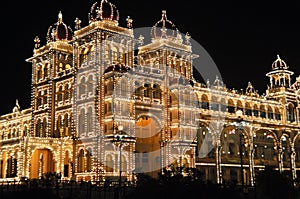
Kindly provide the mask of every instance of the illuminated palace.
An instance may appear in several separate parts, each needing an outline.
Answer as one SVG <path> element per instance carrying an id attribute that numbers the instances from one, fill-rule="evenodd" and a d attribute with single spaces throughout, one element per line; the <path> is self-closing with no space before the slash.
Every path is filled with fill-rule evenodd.
<path id="1" fill-rule="evenodd" d="M 80 19 L 76 18 L 74 30 L 64 23 L 62 13 L 58 12 L 58 18 L 48 30 L 46 44 L 42 45 L 39 38 L 35 37 L 33 55 L 26 60 L 32 64 L 31 107 L 22 110 L 17 101 L 11 113 L 0 116 L 0 177 L 1 181 L 18 180 L 23 178 L 36 179 L 49 172 L 61 173 L 62 179 L 85 180 L 103 180 L 120 176 L 129 180 L 135 180 L 135 172 L 139 171 L 152 173 L 166 166 L 196 167 L 204 173 L 205 179 L 217 183 L 235 182 L 239 184 L 254 185 L 257 171 L 270 167 L 291 176 L 294 180 L 298 179 L 300 167 L 300 116 L 299 99 L 300 78 L 291 83 L 292 72 L 284 61 L 278 56 L 270 67 L 269 77 L 270 82 L 265 95 L 259 95 L 250 82 L 244 92 L 226 88 L 219 78 L 209 84 L 197 81 L 193 74 L 193 59 L 202 59 L 193 53 L 189 34 L 181 35 L 172 22 L 167 19 L 166 10 L 149 32 L 151 39 L 146 45 L 143 36 L 135 38 L 131 18 L 127 17 L 127 27 L 119 26 L 119 13 L 116 6 L 106 0 L 93 4 L 88 15 L 88 25 L 82 27 Z M 128 135 L 122 139 L 115 138 L 122 133 Z"/>

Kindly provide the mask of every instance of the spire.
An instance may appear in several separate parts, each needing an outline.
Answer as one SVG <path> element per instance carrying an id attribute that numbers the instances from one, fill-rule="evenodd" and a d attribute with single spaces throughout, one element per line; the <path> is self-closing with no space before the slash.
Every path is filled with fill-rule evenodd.
<path id="1" fill-rule="evenodd" d="M 162 19 L 161 19 L 163 23 L 163 28 L 165 28 L 165 22 L 167 21 L 166 10 L 162 10 Z"/>

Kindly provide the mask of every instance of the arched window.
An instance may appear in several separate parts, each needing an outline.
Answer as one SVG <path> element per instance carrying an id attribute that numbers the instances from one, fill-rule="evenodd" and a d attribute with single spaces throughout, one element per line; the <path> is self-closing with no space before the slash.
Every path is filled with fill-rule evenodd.
<path id="1" fill-rule="evenodd" d="M 82 95 L 86 93 L 86 78 L 84 77 L 82 77 L 80 82 L 79 85 L 79 96 L 78 94 L 79 98 L 82 98 Z"/>
<path id="2" fill-rule="evenodd" d="M 207 95 L 202 95 L 201 100 L 201 108 L 204 109 L 209 109 L 209 103 Z"/>
<path id="3" fill-rule="evenodd" d="M 118 50 L 116 47 L 112 47 L 111 50 L 112 62 L 118 63 L 119 59 L 119 55 Z"/>
<path id="4" fill-rule="evenodd" d="M 37 107 L 41 106 L 43 102 L 42 97 L 42 92 L 40 91 L 38 92 L 37 101 Z"/>
<path id="5" fill-rule="evenodd" d="M 275 119 L 277 120 L 281 120 L 281 115 L 279 110 L 280 109 L 276 107 L 275 110 Z"/>
<path id="6" fill-rule="evenodd" d="M 268 106 L 268 119 L 274 119 L 274 115 L 273 110 L 271 106 Z"/>
<path id="7" fill-rule="evenodd" d="M 69 130 L 70 124 L 69 119 L 69 115 L 66 113 L 64 116 L 63 122 L 64 132 L 64 136 L 68 136 L 70 134 Z"/>
<path id="8" fill-rule="evenodd" d="M 87 85 L 87 92 L 88 94 L 92 94 L 93 92 L 93 86 L 94 88 L 93 84 L 94 82 L 93 77 L 91 74 L 88 78 Z"/>
<path id="9" fill-rule="evenodd" d="M 36 137 L 40 137 L 41 129 L 41 119 L 38 119 L 36 123 L 36 134 L 35 135 Z"/>
<path id="10" fill-rule="evenodd" d="M 126 96 L 127 92 L 127 83 L 126 79 L 122 79 L 121 82 L 121 96 Z M 148 92 L 148 96 L 146 97 L 150 97 L 150 92 L 149 94 L 150 89 Z"/>
<path id="11" fill-rule="evenodd" d="M 42 129 L 42 137 L 46 137 L 47 126 L 47 122 L 46 118 L 43 118 Z"/>
<path id="12" fill-rule="evenodd" d="M 221 100 L 220 110 L 223 112 L 226 112 L 227 106 L 226 100 L 223 98 Z"/>
<path id="13" fill-rule="evenodd" d="M 37 81 L 41 80 L 42 76 L 42 72 L 41 68 L 38 68 L 37 71 Z"/>
<path id="14" fill-rule="evenodd" d="M 77 172 L 80 172 L 78 173 L 83 172 L 85 171 L 84 162 L 84 151 L 82 148 L 79 152 L 78 157 L 78 163 Z"/>
<path id="15" fill-rule="evenodd" d="M 86 153 L 86 171 L 88 172 L 92 171 L 92 153 L 91 149 L 88 149 Z"/>
<path id="16" fill-rule="evenodd" d="M 63 99 L 63 90 L 62 86 L 59 86 L 58 90 L 57 97 L 58 102 L 61 102 Z"/>
<path id="17" fill-rule="evenodd" d="M 43 78 L 46 79 L 48 75 L 48 68 L 49 64 L 47 63 L 46 63 L 43 68 L 44 72 L 43 70 Z"/>
<path id="18" fill-rule="evenodd" d="M 79 135 L 85 135 L 85 110 L 83 107 L 80 111 L 79 118 L 78 127 L 79 131 Z"/>
<path id="19" fill-rule="evenodd" d="M 294 105 L 290 103 L 289 104 L 287 107 L 287 120 L 291 122 L 294 122 L 295 120 L 295 114 Z"/>
<path id="20" fill-rule="evenodd" d="M 46 104 L 48 103 L 47 98 L 48 98 L 48 94 L 47 90 L 44 90 L 44 93 L 42 98 L 43 100 L 42 99 L 43 102 L 41 103 Z"/>
<path id="21" fill-rule="evenodd" d="M 65 84 L 64 89 L 64 100 L 66 100 L 70 99 L 70 95 L 69 84 Z"/>
<path id="22" fill-rule="evenodd" d="M 235 107 L 234 103 L 232 99 L 229 99 L 228 102 L 228 112 L 231 113 L 235 113 Z"/>
<path id="23" fill-rule="evenodd" d="M 93 119 L 92 121 L 93 110 L 92 107 L 89 107 L 87 113 L 87 132 L 92 132 L 93 128 L 91 127 L 93 127 L 92 123 Z"/>
<path id="24" fill-rule="evenodd" d="M 262 118 L 266 118 L 266 112 L 265 107 L 266 106 L 262 105 L 260 107 L 260 117 Z"/>
<path id="25" fill-rule="evenodd" d="M 25 125 L 23 131 L 23 136 L 27 136 L 28 132 L 28 128 L 27 125 Z"/>
<path id="26" fill-rule="evenodd" d="M 245 115 L 250 116 L 252 116 L 252 109 L 249 102 L 246 102 L 245 105 Z"/>
<path id="27" fill-rule="evenodd" d="M 253 111 L 253 116 L 258 117 L 259 113 L 258 105 L 256 104 L 254 104 Z"/>
<path id="28" fill-rule="evenodd" d="M 211 110 L 218 111 L 219 111 L 219 104 L 217 98 L 218 97 L 212 96 L 211 99 Z"/>
<path id="29" fill-rule="evenodd" d="M 242 103 L 239 99 L 237 102 L 237 110 L 239 110 L 243 111 L 244 114 L 244 108 Z"/>

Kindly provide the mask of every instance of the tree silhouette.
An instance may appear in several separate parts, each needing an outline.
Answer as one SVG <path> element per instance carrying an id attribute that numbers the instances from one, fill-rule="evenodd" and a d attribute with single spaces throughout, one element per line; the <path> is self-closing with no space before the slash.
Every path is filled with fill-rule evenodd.
<path id="1" fill-rule="evenodd" d="M 277 170 L 275 170 L 269 167 L 265 167 L 267 168 L 263 171 L 261 171 L 257 174 L 256 181 L 257 199 L 290 199 L 292 198 L 293 186 L 292 180 L 287 176 L 281 173 Z"/>

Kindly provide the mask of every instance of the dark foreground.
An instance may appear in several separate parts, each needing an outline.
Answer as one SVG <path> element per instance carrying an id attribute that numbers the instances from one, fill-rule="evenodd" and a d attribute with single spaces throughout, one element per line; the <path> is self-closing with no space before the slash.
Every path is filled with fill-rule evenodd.
<path id="1" fill-rule="evenodd" d="M 85 182 L 65 181 L 55 178 L 50 178 L 35 180 L 28 180 L 20 182 L 0 183 L 0 199 L 15 199 L 19 198 L 42 199 L 106 199 L 184 199 L 182 198 L 193 199 L 205 198 L 214 199 L 222 199 L 226 198 L 235 199 L 300 199 L 300 188 L 296 185 L 300 182 L 293 182 L 287 177 L 275 171 L 268 170 L 260 173 L 257 177 L 255 186 L 250 187 L 246 186 L 243 188 L 239 185 L 233 182 L 229 182 L 221 185 L 202 180 L 201 173 L 194 171 L 189 175 L 183 176 L 180 172 L 166 171 L 156 179 L 150 177 L 144 174 L 138 174 L 137 179 L 137 183 L 123 182 L 120 189 L 118 181 L 94 182 Z"/>

